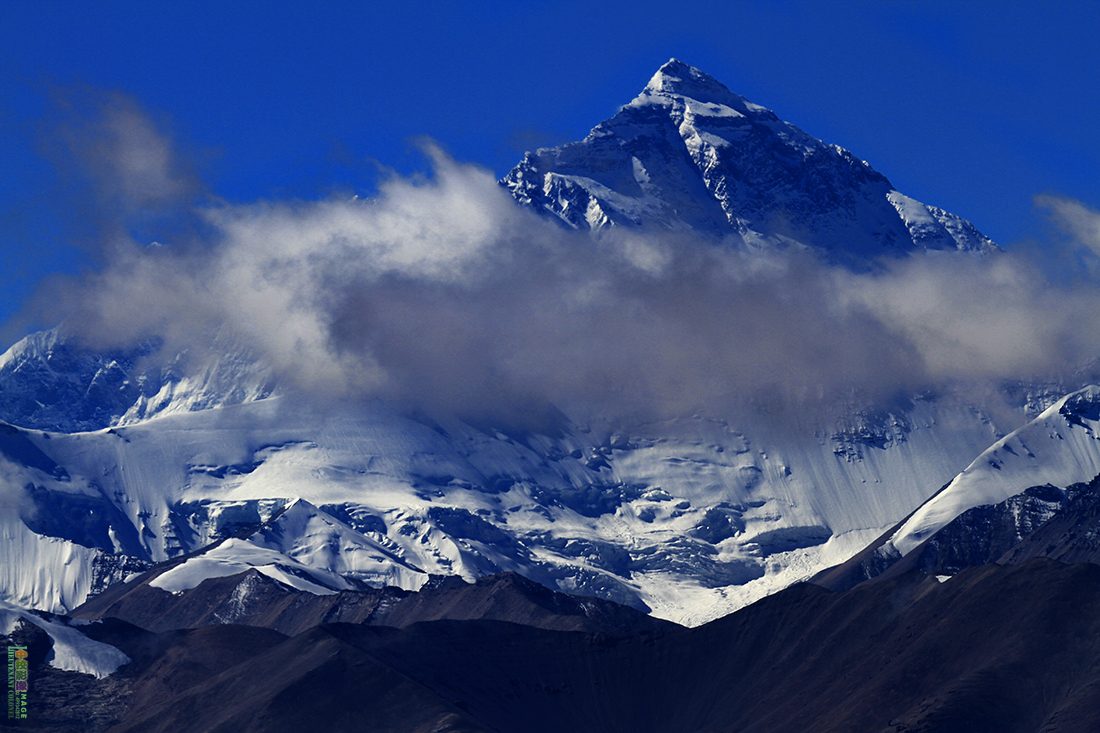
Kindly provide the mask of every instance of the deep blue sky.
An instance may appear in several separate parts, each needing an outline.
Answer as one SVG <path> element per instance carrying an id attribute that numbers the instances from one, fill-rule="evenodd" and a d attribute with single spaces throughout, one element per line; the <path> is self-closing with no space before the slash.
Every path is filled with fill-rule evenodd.
<path id="1" fill-rule="evenodd" d="M 796 2 L 693 2 L 680 9 L 668 2 L 309 2 L 185 2 L 1 0 L 0 22 L 0 324 L 8 319 L 43 276 L 80 267 L 71 224 L 81 206 L 43 149 L 55 149 L 56 90 L 91 89 L 124 93 L 137 101 L 187 151 L 212 194 L 231 201 L 321 197 L 335 190 L 370 193 L 381 165 L 405 173 L 428 168 L 411 140 L 428 135 L 458 159 L 504 174 L 527 149 L 577 140 L 639 92 L 653 72 L 670 57 L 679 57 L 823 140 L 842 145 L 873 165 L 907 195 L 962 215 L 1006 247 L 1041 230 L 1042 216 L 1031 204 L 1035 193 L 1059 193 L 1100 209 L 1100 3 L 1093 2 Z"/>

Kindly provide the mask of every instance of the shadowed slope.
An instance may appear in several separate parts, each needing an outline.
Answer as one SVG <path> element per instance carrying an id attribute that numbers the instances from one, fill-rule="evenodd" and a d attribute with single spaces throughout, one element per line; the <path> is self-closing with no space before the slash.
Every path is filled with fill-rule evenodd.
<path id="1" fill-rule="evenodd" d="M 1100 566 L 1036 559 L 1020 565 L 971 568 L 944 583 L 916 572 L 838 593 L 810 585 L 798 585 L 703 627 L 621 637 L 541 629 L 493 620 L 424 622 L 400 629 L 339 623 L 322 625 L 267 648 L 184 690 L 159 692 L 155 700 L 137 699 L 119 731 L 294 730 L 322 721 L 333 731 L 468 731 L 686 733 L 718 732 L 981 731 L 1044 733 L 1096 730 L 1100 718 Z M 154 689 L 148 675 L 161 675 L 169 663 L 158 660 L 136 679 L 135 690 Z"/>

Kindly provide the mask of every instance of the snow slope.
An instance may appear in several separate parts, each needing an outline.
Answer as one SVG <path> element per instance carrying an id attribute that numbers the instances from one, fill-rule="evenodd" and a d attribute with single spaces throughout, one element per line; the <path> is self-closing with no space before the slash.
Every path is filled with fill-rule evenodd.
<path id="1" fill-rule="evenodd" d="M 0 599 L 0 634 L 10 635 L 20 621 L 35 625 L 45 631 L 52 641 L 52 650 L 47 660 L 51 666 L 59 669 L 80 672 L 102 678 L 114 673 L 121 666 L 130 662 L 130 658 L 113 646 L 92 640 L 64 620 L 30 612 Z M 81 622 L 71 622 L 77 625 Z"/>
<path id="2" fill-rule="evenodd" d="M 1090 481 L 1100 474 L 1100 387 L 1093 385 L 1063 397 L 1028 424 L 999 440 L 982 453 L 941 492 L 922 505 L 891 537 L 889 545 L 904 556 L 965 511 L 978 506 L 997 504 L 1034 486 L 1052 485 L 1058 487 Z"/>
<path id="3" fill-rule="evenodd" d="M 102 585 L 143 567 L 221 543 L 157 579 L 167 591 L 191 587 L 202 579 L 253 567 L 299 589 L 322 593 L 360 583 L 417 589 L 432 575 L 458 575 L 468 580 L 507 569 L 568 591 L 608 598 L 691 624 L 714 618 L 847 557 L 918 505 L 994 439 L 993 428 L 967 408 L 917 401 L 904 416 L 867 422 L 861 430 L 823 431 L 809 421 L 740 430 L 726 422 L 701 415 L 625 428 L 576 419 L 555 437 L 477 429 L 456 420 L 415 418 L 383 403 L 344 414 L 317 414 L 276 398 L 214 409 L 169 415 L 118 428 L 69 435 L 9 429 L 38 467 L 14 464 L 4 490 L 24 502 L 20 519 L 7 518 L 4 532 L 19 554 L 18 562 L 4 564 L 0 593 L 23 606 L 59 612 L 73 607 Z M 65 517 L 52 524 L 41 517 Z"/>
<path id="4" fill-rule="evenodd" d="M 158 342 L 145 342 L 103 353 L 80 345 L 57 328 L 28 335 L 0 355 L 0 419 L 6 417 L 24 427 L 61 432 L 80 432 L 136 422 L 159 415 L 198 410 L 261 399 L 273 395 L 274 387 L 271 371 L 253 359 L 234 338 L 222 333 L 211 335 L 209 355 L 179 354 L 160 367 L 162 359 L 156 359 L 156 365 L 148 358 L 160 349 Z"/>

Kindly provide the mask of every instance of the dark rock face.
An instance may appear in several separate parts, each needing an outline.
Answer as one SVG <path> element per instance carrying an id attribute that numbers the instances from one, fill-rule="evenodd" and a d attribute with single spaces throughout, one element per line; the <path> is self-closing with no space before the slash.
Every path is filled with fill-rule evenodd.
<path id="1" fill-rule="evenodd" d="M 914 553 L 916 557 L 906 560 L 931 573 L 952 575 L 966 568 L 997 561 L 1066 507 L 1076 490 L 1064 492 L 1052 485 L 1031 488 L 998 504 L 976 507 L 965 512 L 939 531 Z"/>
<path id="2" fill-rule="evenodd" d="M 989 731 L 1061 733 L 1096 730 L 1100 723 L 1100 702 L 1094 693 L 1100 679 L 1100 565 L 1064 565 L 1041 557 L 1016 566 L 987 565 L 966 570 L 943 584 L 917 571 L 840 593 L 809 585 L 795 586 L 698 629 L 639 630 L 623 635 L 556 630 L 492 619 L 420 621 L 401 628 L 325 622 L 289 638 L 271 630 L 229 625 L 154 634 L 115 621 L 87 627 L 135 659 L 118 673 L 127 707 L 112 731 L 290 731 L 323 720 L 327 731 L 470 731 L 688 733 L 711 731 L 828 732 L 867 731 Z M 513 581 L 501 576 L 493 583 L 467 587 L 472 595 L 456 606 L 473 611 Z"/>
<path id="3" fill-rule="evenodd" d="M 1100 563 L 1100 475 L 1089 483 L 1073 485 L 1066 489 L 1062 507 L 1048 519 L 1023 538 L 1020 542 L 996 559 L 1002 563 L 1019 563 L 1035 557 L 1046 557 L 1069 563 L 1084 562 Z"/>
<path id="4" fill-rule="evenodd" d="M 117 675 L 101 679 L 75 672 L 56 669 L 48 664 L 53 655 L 52 643 L 46 632 L 36 625 L 21 618 L 8 636 L 0 635 L 0 649 L 5 651 L 4 665 L 8 646 L 25 646 L 28 652 L 27 719 L 15 721 L 7 719 L 7 672 L 5 667 L 3 691 L 4 710 L 0 715 L 0 731 L 31 730 L 47 733 L 81 733 L 85 731 L 101 731 L 121 721 L 129 705 L 132 694 L 129 683 Z"/>
<path id="5" fill-rule="evenodd" d="M 870 448 L 882 449 L 905 442 L 913 427 L 903 410 L 870 412 L 862 410 L 847 416 L 831 438 L 834 444 L 834 454 L 842 457 L 849 461 L 862 459 L 865 451 Z"/>
<path id="6" fill-rule="evenodd" d="M 470 585 L 456 577 L 441 578 L 415 593 L 395 588 L 367 589 L 319 595 L 297 591 L 252 569 L 236 575 L 205 580 L 193 589 L 173 594 L 148 585 L 158 572 L 112 588 L 72 611 L 75 619 L 116 618 L 156 632 L 218 624 L 240 624 L 267 628 L 293 635 L 322 623 L 339 622 L 404 627 L 419 622 L 442 619 L 495 619 L 555 630 L 571 630 L 622 635 L 644 630 L 657 631 L 678 626 L 604 599 L 576 597 L 555 591 L 511 572 L 485 577 Z"/>
<path id="7" fill-rule="evenodd" d="M 52 491 L 43 487 L 28 485 L 25 489 L 32 508 L 26 512 L 24 522 L 31 531 L 44 536 L 62 538 L 88 548 L 111 550 L 117 544 L 124 555 L 148 560 L 148 554 L 141 542 L 135 527 L 107 497 Z"/>

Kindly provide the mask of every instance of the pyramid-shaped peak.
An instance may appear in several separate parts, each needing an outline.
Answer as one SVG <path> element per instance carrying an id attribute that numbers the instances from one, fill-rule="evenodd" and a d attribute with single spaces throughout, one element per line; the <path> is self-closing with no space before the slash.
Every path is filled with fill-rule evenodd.
<path id="1" fill-rule="evenodd" d="M 723 84 L 708 74 L 673 57 L 653 75 L 640 97 L 633 104 L 645 104 L 647 100 L 655 96 L 668 97 L 682 97 L 705 103 L 717 104 L 729 107 L 743 113 L 762 113 L 771 118 L 772 112 L 750 102 L 743 97 L 731 91 Z"/>
<path id="2" fill-rule="evenodd" d="M 861 267 L 883 255 L 902 255 L 915 250 L 991 251 L 997 247 L 967 221 L 899 194 L 887 179 L 851 153 L 816 138 L 778 117 L 775 113 L 740 96 L 703 71 L 674 58 L 661 66 L 642 92 L 610 118 L 597 125 L 585 140 L 529 155 L 502 181 L 517 201 L 555 215 L 571 227 L 599 230 L 610 227 L 638 227 L 697 232 L 706 236 L 738 236 L 753 244 L 764 242 L 781 247 L 792 240 L 826 253 L 834 261 Z"/>
<path id="3" fill-rule="evenodd" d="M 662 66 L 654 75 L 647 85 L 645 91 L 651 94 L 664 94 L 688 96 L 693 98 L 731 95 L 738 99 L 727 87 L 706 73 L 677 59 L 673 58 Z"/>

